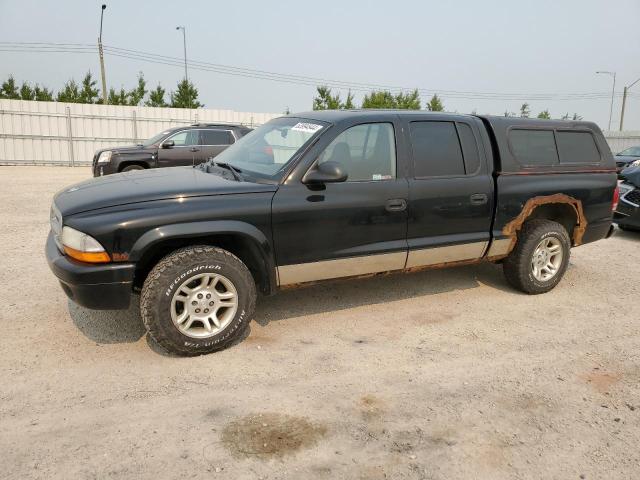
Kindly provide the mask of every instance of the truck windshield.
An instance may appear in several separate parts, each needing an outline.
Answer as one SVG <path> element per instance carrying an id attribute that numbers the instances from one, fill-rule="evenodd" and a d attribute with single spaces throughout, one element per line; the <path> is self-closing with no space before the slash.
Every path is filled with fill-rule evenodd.
<path id="1" fill-rule="evenodd" d="M 285 169 L 296 153 L 306 146 L 308 142 L 326 128 L 326 124 L 320 121 L 288 117 L 283 117 L 272 120 L 249 133 L 233 145 L 215 157 L 215 162 L 228 164 L 242 172 L 262 178 L 274 179 Z"/>
<path id="2" fill-rule="evenodd" d="M 640 146 L 635 146 L 627 149 L 619 153 L 618 155 L 631 156 L 635 156 L 640 157 Z"/>

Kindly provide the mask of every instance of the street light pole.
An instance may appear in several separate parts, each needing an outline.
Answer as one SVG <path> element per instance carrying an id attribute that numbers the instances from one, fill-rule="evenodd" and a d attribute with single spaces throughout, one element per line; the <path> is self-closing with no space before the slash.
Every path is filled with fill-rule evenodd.
<path id="1" fill-rule="evenodd" d="M 177 26 L 175 30 L 182 30 L 183 36 L 184 59 L 185 76 L 187 91 L 187 97 L 189 106 L 191 105 L 190 98 L 190 91 L 188 77 L 187 60 L 186 37 L 186 30 L 185 26 Z"/>
<path id="2" fill-rule="evenodd" d="M 638 79 L 629 85 L 624 87 L 621 111 L 620 123 L 619 130 L 622 131 L 623 129 L 623 125 L 625 109 L 627 94 L 629 89 L 639 81 L 640 81 L 640 77 Z"/>
<path id="3" fill-rule="evenodd" d="M 100 29 L 98 41 L 99 52 L 99 56 L 101 68 L 102 90 L 103 103 L 105 106 L 108 102 L 106 82 L 106 78 L 104 60 L 102 41 L 102 34 L 103 18 L 104 10 L 107 8 L 106 4 L 102 4 L 101 9 Z"/>
<path id="4" fill-rule="evenodd" d="M 616 72 L 604 71 L 597 71 L 596 74 L 605 74 L 609 75 L 613 77 L 613 83 L 611 99 L 610 112 L 610 116 L 609 121 L 608 130 L 611 131 L 611 126 L 613 107 L 615 90 L 616 76 Z"/>

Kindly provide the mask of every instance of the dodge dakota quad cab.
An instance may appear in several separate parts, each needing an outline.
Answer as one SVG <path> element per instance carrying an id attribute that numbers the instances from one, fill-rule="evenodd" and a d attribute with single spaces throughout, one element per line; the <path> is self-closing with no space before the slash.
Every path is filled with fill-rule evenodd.
<path id="1" fill-rule="evenodd" d="M 540 294 L 556 287 L 568 267 L 570 248 L 608 237 L 612 231 L 612 214 L 618 199 L 615 162 L 599 128 L 593 123 L 435 113 L 373 110 L 312 112 L 277 118 L 258 128 L 213 159 L 195 168 L 170 168 L 121 173 L 79 183 L 56 194 L 51 209 L 51 228 L 46 247 L 48 262 L 66 294 L 76 303 L 92 309 L 127 309 L 133 292 L 140 292 L 141 315 L 150 336 L 169 351 L 191 356 L 223 349 L 239 337 L 252 318 L 258 292 L 267 295 L 285 287 L 328 279 L 458 265 L 482 261 L 501 262 L 508 283 L 528 294 Z"/>

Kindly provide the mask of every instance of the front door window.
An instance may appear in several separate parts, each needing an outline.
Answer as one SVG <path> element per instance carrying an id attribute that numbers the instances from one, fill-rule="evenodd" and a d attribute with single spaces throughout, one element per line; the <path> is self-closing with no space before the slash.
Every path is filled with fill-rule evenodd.
<path id="1" fill-rule="evenodd" d="M 341 164 L 348 174 L 347 182 L 360 181 L 377 181 L 394 179 L 396 175 L 396 153 L 393 124 L 389 123 L 374 123 L 359 125 L 349 128 L 336 137 L 319 157 L 318 163 L 333 161 Z"/>

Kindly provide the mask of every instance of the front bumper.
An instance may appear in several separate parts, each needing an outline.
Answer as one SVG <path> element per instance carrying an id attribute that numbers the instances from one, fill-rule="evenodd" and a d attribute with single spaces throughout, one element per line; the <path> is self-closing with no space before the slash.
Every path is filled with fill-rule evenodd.
<path id="1" fill-rule="evenodd" d="M 621 199 L 615 212 L 614 213 L 613 222 L 623 227 L 627 227 L 635 229 L 640 229 L 640 207 L 637 207 Z"/>
<path id="2" fill-rule="evenodd" d="M 117 170 L 112 162 L 106 163 L 100 163 L 94 162 L 92 166 L 92 172 L 94 177 L 98 177 L 115 173 L 117 173 Z"/>
<path id="3" fill-rule="evenodd" d="M 50 232 L 46 244 L 45 251 L 49 267 L 60 282 L 62 288 L 68 297 L 76 303 L 86 308 L 102 310 L 107 309 L 128 309 L 130 302 L 135 264 L 129 263 L 115 263 L 96 265 L 79 262 L 69 258 L 61 253 L 58 249 Z"/>

